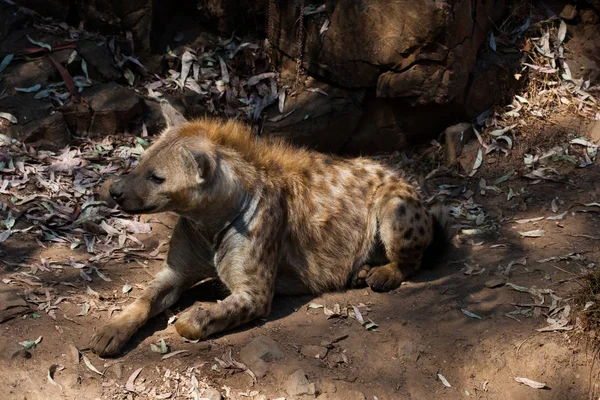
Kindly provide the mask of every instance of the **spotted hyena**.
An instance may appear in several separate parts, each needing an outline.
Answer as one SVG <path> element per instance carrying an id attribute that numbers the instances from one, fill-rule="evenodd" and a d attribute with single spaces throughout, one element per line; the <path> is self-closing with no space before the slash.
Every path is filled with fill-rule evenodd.
<path id="1" fill-rule="evenodd" d="M 421 266 L 424 255 L 436 252 L 435 247 L 448 241 L 447 231 L 441 210 L 428 210 L 413 187 L 403 180 L 397 171 L 367 158 L 345 159 L 296 148 L 276 140 L 256 138 L 245 124 L 205 119 L 171 128 L 145 153 L 134 170 L 110 186 L 110 195 L 125 212 L 136 214 L 172 211 L 180 216 L 171 239 L 168 258 L 164 266 L 138 299 L 97 331 L 90 347 L 101 356 L 118 354 L 130 338 L 149 318 L 172 306 L 186 289 L 205 278 L 217 276 L 229 290 L 229 296 L 219 303 L 196 305 L 180 314 L 174 326 L 181 335 L 190 339 L 200 339 L 267 315 L 270 310 L 274 294 L 320 293 L 367 285 L 378 292 L 396 288 Z"/>

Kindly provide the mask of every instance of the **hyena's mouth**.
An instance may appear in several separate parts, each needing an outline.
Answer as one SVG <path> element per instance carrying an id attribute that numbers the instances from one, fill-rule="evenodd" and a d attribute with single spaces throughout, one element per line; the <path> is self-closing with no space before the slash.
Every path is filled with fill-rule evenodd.
<path id="1" fill-rule="evenodd" d="M 119 208 L 123 211 L 129 214 L 148 214 L 156 212 L 159 208 L 158 206 L 141 207 L 137 208 L 133 207 L 126 207 L 120 204 L 118 204 Z"/>

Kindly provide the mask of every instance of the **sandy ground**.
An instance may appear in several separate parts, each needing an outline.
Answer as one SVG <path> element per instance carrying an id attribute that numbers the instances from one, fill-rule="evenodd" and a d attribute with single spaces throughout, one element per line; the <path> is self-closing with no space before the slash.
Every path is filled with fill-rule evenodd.
<path id="1" fill-rule="evenodd" d="M 578 278 L 588 271 L 597 268 L 600 242 L 598 207 L 580 205 L 600 200 L 600 169 L 597 163 L 582 169 L 568 166 L 560 170 L 574 185 L 544 181 L 534 184 L 531 179 L 516 177 L 498 185 L 504 192 L 480 191 L 479 179 L 486 176 L 490 181 L 522 160 L 513 156 L 506 161 L 486 163 L 474 178 L 436 177 L 432 184 L 461 183 L 474 193 L 471 199 L 485 210 L 486 218 L 499 229 L 495 235 L 459 235 L 451 252 L 393 292 L 381 294 L 365 289 L 315 296 L 276 298 L 270 317 L 202 343 L 186 343 L 162 314 L 135 336 L 122 357 L 103 360 L 86 350 L 88 339 L 96 329 L 135 298 L 160 267 L 166 246 L 155 256 L 147 255 L 167 239 L 175 218 L 167 214 L 151 217 L 152 233 L 136 235 L 148 250 L 131 262 L 113 261 L 98 266 L 108 282 L 91 273 L 92 282 L 84 279 L 77 268 L 52 269 L 21 281 L 16 278 L 27 267 L 16 263 L 34 263 L 42 257 L 52 261 L 89 259 L 84 245 L 73 250 L 67 245 L 45 243 L 42 249 L 33 235 L 23 234 L 9 238 L 2 246 L 2 287 L 54 305 L 53 317 L 30 301 L 31 312 L 0 324 L 2 365 L 0 369 L 0 394 L 9 399 L 201 398 L 208 386 L 230 399 L 293 398 L 286 391 L 286 379 L 300 367 L 316 389 L 316 394 L 302 397 L 326 399 L 411 399 L 442 398 L 516 399 L 585 399 L 598 390 L 593 348 L 570 330 L 545 332 L 535 330 L 548 326 L 547 313 L 553 309 L 555 319 L 563 314 L 565 304 L 572 309 L 566 329 L 572 327 L 577 306 L 568 299 L 579 286 Z M 259 335 L 275 340 L 285 357 L 269 363 L 269 372 L 255 383 L 249 374 L 234 368 L 224 368 L 216 358 L 227 361 L 228 352 L 238 362 L 240 350 Z M 172 310 L 175 314 L 197 301 L 217 301 L 221 292 L 217 284 L 207 282 L 192 289 Z M 321 305 L 333 310 L 337 303 L 342 310 L 351 305 L 358 306 L 364 317 L 375 322 L 379 327 L 369 331 L 353 318 L 327 318 Z M 151 349 L 151 344 L 159 345 L 164 338 L 170 353 L 187 350 L 166 359 Z M 540 297 L 516 289 L 547 289 L 542 306 L 533 306 Z M 538 390 L 517 382 L 515 376 L 545 383 L 546 387 Z M 41 337 L 41 342 L 26 352 L 19 343 Z M 142 367 L 132 391 L 125 388 L 129 377 Z M 73 346 L 80 350 L 102 375 L 92 371 L 81 358 Z M 315 359 L 310 346 L 323 346 L 326 356 Z M 522 237 L 519 232 L 544 230 L 544 237 Z M 563 215 L 562 219 L 522 222 L 516 220 Z M 53 378 L 60 387 L 49 380 L 48 369 L 59 364 Z M 507 201 L 509 187 L 518 195 Z M 125 284 L 133 287 L 129 293 L 122 293 Z M 572 254 L 565 259 L 544 259 Z M 558 298 L 558 312 L 551 302 Z M 442 375 L 452 387 L 444 386 Z"/>

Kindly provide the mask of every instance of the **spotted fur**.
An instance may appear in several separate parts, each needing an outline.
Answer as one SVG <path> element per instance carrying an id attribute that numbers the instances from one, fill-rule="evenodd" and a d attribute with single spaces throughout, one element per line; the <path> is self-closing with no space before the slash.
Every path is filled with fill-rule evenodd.
<path id="1" fill-rule="evenodd" d="M 413 187 L 403 180 L 397 171 L 367 158 L 345 159 L 296 148 L 277 140 L 256 138 L 245 124 L 205 119 L 171 128 L 148 150 L 134 170 L 110 187 L 111 195 L 124 211 L 132 213 L 176 212 L 180 217 L 172 236 L 167 262 L 140 298 L 97 332 L 90 347 L 100 355 L 118 354 L 135 331 L 151 317 L 173 305 L 183 291 L 204 278 L 216 276 L 229 288 L 230 295 L 221 302 L 212 304 L 198 304 L 180 314 L 174 326 L 181 335 L 190 339 L 202 339 L 268 314 L 275 294 L 320 293 L 367 285 L 378 292 L 395 289 L 421 266 L 423 256 L 436 242 L 443 243 L 447 237 L 442 213 L 429 211 Z"/>

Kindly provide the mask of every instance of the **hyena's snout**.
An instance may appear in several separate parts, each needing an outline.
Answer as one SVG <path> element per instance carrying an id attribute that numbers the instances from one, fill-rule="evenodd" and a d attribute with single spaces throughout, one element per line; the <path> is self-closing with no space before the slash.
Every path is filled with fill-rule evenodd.
<path id="1" fill-rule="evenodd" d="M 123 193 L 124 195 L 122 179 L 119 179 L 111 184 L 109 188 L 109 193 L 111 198 L 118 203 L 119 203 L 119 201 L 123 199 Z"/>

